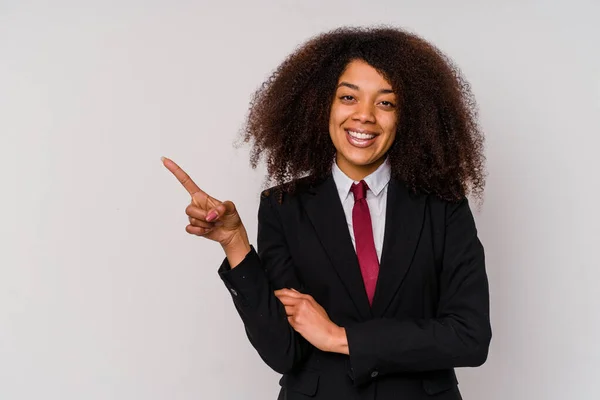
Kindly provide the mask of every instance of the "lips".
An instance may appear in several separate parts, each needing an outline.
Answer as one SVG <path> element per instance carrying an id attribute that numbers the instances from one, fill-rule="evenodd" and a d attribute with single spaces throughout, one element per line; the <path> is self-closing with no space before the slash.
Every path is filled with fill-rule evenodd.
<path id="1" fill-rule="evenodd" d="M 374 143 L 378 135 L 370 131 L 355 129 L 345 129 L 347 139 L 350 144 L 355 147 L 362 148 L 368 147 Z"/>

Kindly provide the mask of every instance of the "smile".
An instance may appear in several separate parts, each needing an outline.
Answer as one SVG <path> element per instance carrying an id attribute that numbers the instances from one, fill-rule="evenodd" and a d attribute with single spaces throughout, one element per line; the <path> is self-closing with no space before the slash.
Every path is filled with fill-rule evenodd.
<path id="1" fill-rule="evenodd" d="M 350 144 L 356 147 L 363 148 L 367 147 L 374 143 L 375 139 L 377 135 L 370 133 L 353 131 L 349 130 L 345 130 L 347 139 Z"/>

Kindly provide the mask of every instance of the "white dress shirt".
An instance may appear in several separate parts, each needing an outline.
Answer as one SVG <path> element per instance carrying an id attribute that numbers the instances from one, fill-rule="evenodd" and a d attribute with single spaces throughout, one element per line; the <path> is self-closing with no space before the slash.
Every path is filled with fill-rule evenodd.
<path id="1" fill-rule="evenodd" d="M 388 185 L 391 175 L 391 166 L 387 158 L 378 169 L 366 177 L 364 179 L 369 188 L 366 194 L 367 202 L 369 209 L 373 227 L 373 233 L 376 251 L 380 263 L 382 251 L 385 227 L 387 197 Z M 351 179 L 338 167 L 336 162 L 334 161 L 332 169 L 332 173 L 344 211 L 353 246 L 356 251 L 356 246 L 352 220 L 352 212 L 354 205 L 354 196 L 350 190 L 352 183 L 360 183 Z"/>

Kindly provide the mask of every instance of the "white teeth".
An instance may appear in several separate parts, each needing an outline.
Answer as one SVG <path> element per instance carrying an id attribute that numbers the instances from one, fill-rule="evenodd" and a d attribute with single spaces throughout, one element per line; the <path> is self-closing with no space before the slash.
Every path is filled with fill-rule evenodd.
<path id="1" fill-rule="evenodd" d="M 371 139 L 375 137 L 375 135 L 371 134 L 366 134 L 352 131 L 348 131 L 349 135 L 357 139 L 367 140 Z"/>

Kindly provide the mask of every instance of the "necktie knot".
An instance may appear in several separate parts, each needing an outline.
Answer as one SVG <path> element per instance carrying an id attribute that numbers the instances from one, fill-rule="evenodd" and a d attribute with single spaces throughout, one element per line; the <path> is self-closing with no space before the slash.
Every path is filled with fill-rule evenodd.
<path id="1" fill-rule="evenodd" d="M 366 192 L 368 188 L 368 186 L 364 180 L 362 180 L 357 184 L 353 183 L 350 190 L 353 193 L 355 202 L 360 200 L 366 198 Z"/>

